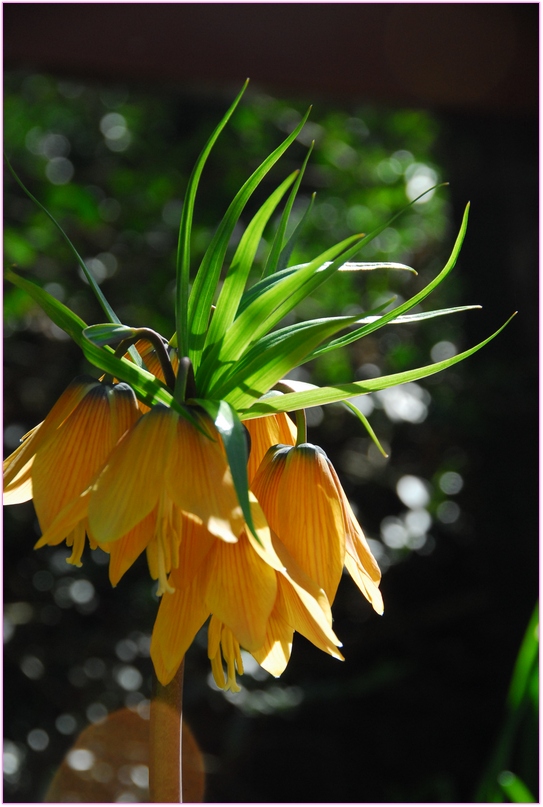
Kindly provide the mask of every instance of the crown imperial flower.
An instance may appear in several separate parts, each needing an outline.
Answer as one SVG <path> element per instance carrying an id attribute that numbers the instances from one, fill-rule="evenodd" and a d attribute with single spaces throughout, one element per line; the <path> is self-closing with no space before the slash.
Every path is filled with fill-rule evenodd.
<path id="1" fill-rule="evenodd" d="M 377 612 L 383 613 L 382 598 L 379 589 L 381 574 L 334 469 L 323 449 L 307 442 L 294 446 L 279 445 L 269 449 L 253 481 L 253 489 L 263 509 L 270 526 L 302 569 L 324 589 L 331 603 L 333 602 L 344 566 Z"/>
<path id="2" fill-rule="evenodd" d="M 74 549 L 68 562 L 79 566 L 88 528 L 81 497 L 103 467 L 114 446 L 140 417 L 135 394 L 127 383 L 107 384 L 88 377 L 81 377 L 74 380 L 60 398 L 44 421 L 24 438 L 22 444 L 4 463 L 4 503 L 33 499 L 39 523 L 43 534 L 35 547 L 59 543 L 64 540 Z M 68 527 L 65 522 L 68 515 Z"/>

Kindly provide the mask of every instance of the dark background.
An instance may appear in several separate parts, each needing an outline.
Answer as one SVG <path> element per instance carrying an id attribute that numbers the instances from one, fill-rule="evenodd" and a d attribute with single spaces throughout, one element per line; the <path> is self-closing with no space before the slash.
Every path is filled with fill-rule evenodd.
<path id="1" fill-rule="evenodd" d="M 135 88 L 179 97 L 180 122 L 175 136 L 185 129 L 189 167 L 203 141 L 199 133 L 212 127 L 247 75 L 260 92 L 293 100 L 293 106 L 350 109 L 364 103 L 375 110 L 426 109 L 438 124 L 432 151 L 450 185 L 447 201 L 452 233 L 457 230 L 466 200 L 471 200 L 470 226 L 451 288 L 462 297 L 443 304 L 481 303 L 484 311 L 461 319 L 463 348 L 483 339 L 517 309 L 520 313 L 495 343 L 428 386 L 434 401 L 422 424 L 373 422 L 390 441 L 391 459 L 365 479 L 341 475 L 369 535 L 377 539 L 382 519 L 402 511 L 394 483 L 407 473 L 436 484 L 442 470 L 457 470 L 465 482 L 456 500 L 462 516 L 452 525 L 433 520 L 431 551 L 391 553 L 382 586 L 386 609 L 384 618 L 373 617 L 346 580 L 334 605 L 335 629 L 343 640 L 346 662 L 340 665 L 298 638 L 290 665 L 279 681 L 243 679 L 253 698 L 244 710 L 208 687 L 205 653 L 197 642 L 187 659 L 186 715 L 207 758 L 209 801 L 472 802 L 503 722 L 506 693 L 521 639 L 538 595 L 537 459 L 538 131 L 537 100 L 538 4 L 9 4 L 3 6 L 6 79 L 12 92 L 23 74 L 43 73 L 68 81 Z M 56 583 L 56 612 L 44 573 L 58 580 L 58 550 L 28 553 L 35 538 L 30 504 L 6 516 L 4 592 L 15 631 L 5 646 L 5 733 L 24 773 L 6 778 L 6 801 L 39 801 L 51 773 L 74 736 L 54 729 L 59 713 L 76 714 L 79 729 L 93 716 L 92 703 L 116 709 L 123 663 L 141 671 L 143 695 L 151 673 L 145 647 L 155 608 L 143 566 L 114 592 L 104 583 L 105 569 L 90 559 L 84 568 L 95 589 L 96 607 L 75 598 L 75 607 L 58 606 L 64 596 Z M 6 426 L 15 421 L 29 428 L 41 419 L 81 365 L 77 349 L 62 341 L 52 346 L 30 331 L 13 328 L 5 341 Z M 333 411 L 309 437 L 327 450 L 341 473 L 353 425 Z M 535 726 L 527 724 L 510 765 L 537 794 Z M 45 727 L 50 744 L 40 753 L 26 743 L 29 731 Z M 77 582 L 77 570 L 63 576 L 65 593 Z M 25 411 L 22 400 L 31 399 L 34 384 L 38 401 Z M 218 187 L 224 168 L 216 165 Z"/>

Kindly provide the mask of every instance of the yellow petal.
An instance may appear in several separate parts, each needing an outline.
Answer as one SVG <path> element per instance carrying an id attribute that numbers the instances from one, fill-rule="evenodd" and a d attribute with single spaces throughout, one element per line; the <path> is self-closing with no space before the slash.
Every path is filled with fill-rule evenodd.
<path id="1" fill-rule="evenodd" d="M 268 621 L 265 640 L 263 646 L 257 650 L 252 652 L 253 657 L 264 669 L 275 677 L 279 677 L 287 666 L 291 653 L 293 637 L 293 629 L 274 609 Z"/>
<path id="2" fill-rule="evenodd" d="M 295 446 L 297 433 L 295 424 L 285 412 L 280 414 L 247 420 L 244 424 L 248 430 L 251 440 L 251 446 L 248 463 L 248 476 L 250 484 L 254 477 L 265 455 L 270 448 L 279 444 Z"/>
<path id="3" fill-rule="evenodd" d="M 208 567 L 204 564 L 190 586 L 163 595 L 153 630 L 151 642 L 151 656 L 158 679 L 164 686 L 171 681 L 196 634 L 209 615 L 209 611 L 204 602 L 203 594 L 208 578 Z"/>
<path id="4" fill-rule="evenodd" d="M 275 571 L 262 560 L 254 550 L 246 536 L 243 532 L 238 542 L 233 545 L 218 541 L 209 556 L 211 571 L 206 596 L 206 603 L 210 611 L 231 630 L 241 646 L 249 650 L 256 649 L 263 644 L 266 632 L 266 624 L 275 602 L 277 583 Z"/>
<path id="5" fill-rule="evenodd" d="M 116 446 L 107 459 L 107 463 L 95 484 L 89 508 L 89 524 L 93 536 L 99 543 L 118 540 L 132 529 L 154 509 L 164 488 L 165 466 L 176 437 L 176 425 L 177 417 L 173 411 L 160 404 L 141 417 L 135 425 Z"/>
<path id="6" fill-rule="evenodd" d="M 338 659 L 343 660 L 343 656 L 337 648 L 342 645 L 331 628 L 322 610 L 316 606 L 316 601 L 302 588 L 296 589 L 286 580 L 280 577 L 278 581 L 278 595 L 276 605 L 277 611 L 291 627 L 304 636 L 318 648 Z"/>
<path id="7" fill-rule="evenodd" d="M 178 417 L 176 442 L 168 457 L 166 471 L 166 488 L 170 497 L 181 510 L 196 515 L 210 532 L 226 541 L 235 542 L 244 524 L 229 467 L 218 434 L 208 419 L 204 423 L 205 427 L 217 440 L 210 440 L 185 418 Z"/>
<path id="8" fill-rule="evenodd" d="M 33 494 L 31 473 L 34 457 L 33 455 L 28 462 L 21 469 L 11 481 L 10 484 L 5 487 L 4 492 L 3 501 L 5 505 L 22 503 L 31 499 Z"/>

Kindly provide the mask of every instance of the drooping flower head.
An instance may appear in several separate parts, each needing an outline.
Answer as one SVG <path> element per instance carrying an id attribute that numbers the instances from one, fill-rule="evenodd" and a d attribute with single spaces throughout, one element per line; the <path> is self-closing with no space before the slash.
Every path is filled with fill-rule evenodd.
<path id="1" fill-rule="evenodd" d="M 271 448 L 266 455 L 253 482 L 253 489 L 263 509 L 270 526 L 302 569 L 323 588 L 332 603 L 345 566 L 362 592 L 379 614 L 383 612 L 382 597 L 378 588 L 381 574 L 334 469 L 325 452 L 317 446 L 307 443 L 294 446 L 281 445 Z"/>
<path id="2" fill-rule="evenodd" d="M 158 405 L 146 413 L 111 453 L 103 470 L 94 485 L 89 506 L 89 528 L 94 541 L 111 552 L 110 575 L 114 584 L 143 550 L 147 549 L 152 574 L 160 580 L 160 592 L 168 590 L 167 575 L 177 561 L 181 539 L 181 517 L 183 513 L 191 515 L 200 521 L 211 534 L 227 542 L 235 542 L 244 523 L 226 456 L 218 433 L 208 417 L 191 409 L 192 422 L 172 409 Z"/>
<path id="3" fill-rule="evenodd" d="M 43 535 L 36 545 L 57 544 L 66 539 L 67 545 L 74 548 L 69 562 L 79 566 L 88 528 L 84 509 L 80 508 L 80 497 L 89 487 L 119 440 L 136 422 L 140 416 L 135 394 L 126 383 L 106 384 L 89 377 L 81 377 L 74 380 L 59 399 L 44 421 L 23 439 L 22 445 L 4 461 L 4 502 L 8 504 L 33 499 L 38 519 Z M 67 516 L 69 522 L 68 527 L 63 526 Z"/>
<path id="4" fill-rule="evenodd" d="M 260 506 L 251 493 L 251 507 L 257 538 L 245 526 L 236 543 L 229 543 L 216 539 L 201 523 L 190 517 L 184 517 L 178 563 L 172 570 L 169 579 L 170 588 L 163 595 L 152 636 L 151 653 L 158 679 L 165 685 L 172 679 L 195 635 L 211 614 L 208 632 L 208 651 L 216 684 L 223 688 L 238 689 L 235 673 L 243 673 L 240 648 L 249 651 L 263 667 L 276 676 L 281 674 L 289 660 L 294 630 L 298 631 L 323 650 L 337 658 L 343 658 L 338 650 L 340 643 L 331 628 L 331 614 L 328 600 L 323 590 L 305 574 L 278 539 L 272 535 Z M 225 680 L 223 669 L 223 658 L 226 664 L 227 675 Z"/>

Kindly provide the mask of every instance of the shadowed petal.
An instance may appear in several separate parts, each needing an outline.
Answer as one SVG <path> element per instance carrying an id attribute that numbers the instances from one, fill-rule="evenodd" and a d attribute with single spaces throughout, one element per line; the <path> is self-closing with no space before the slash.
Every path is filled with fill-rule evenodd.
<path id="1" fill-rule="evenodd" d="M 109 570 L 109 578 L 112 586 L 116 586 L 120 579 L 145 549 L 153 537 L 156 521 L 156 508 L 144 518 L 131 530 L 116 541 L 100 545 L 110 555 Z"/>
<path id="2" fill-rule="evenodd" d="M 209 615 L 209 610 L 204 602 L 203 593 L 207 584 L 209 573 L 208 566 L 204 564 L 190 586 L 163 595 L 153 630 L 151 642 L 151 656 L 158 679 L 164 686 L 171 681 L 196 634 Z"/>
<path id="3" fill-rule="evenodd" d="M 175 440 L 177 416 L 172 410 L 159 405 L 143 416 L 110 454 L 105 467 L 95 484 L 89 508 L 89 524 L 93 537 L 99 542 L 117 541 L 154 509 L 164 486 L 164 467 Z"/>

